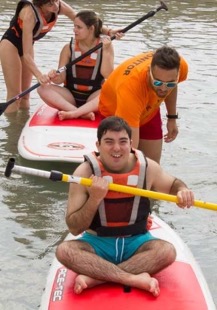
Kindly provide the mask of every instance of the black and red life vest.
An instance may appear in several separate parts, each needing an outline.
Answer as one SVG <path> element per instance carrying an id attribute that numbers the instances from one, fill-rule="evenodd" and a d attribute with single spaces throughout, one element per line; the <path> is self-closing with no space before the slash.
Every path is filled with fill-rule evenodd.
<path id="1" fill-rule="evenodd" d="M 15 31 L 16 36 L 21 38 L 22 36 L 22 20 L 19 18 L 19 14 L 22 8 L 27 4 L 31 5 L 32 8 L 35 14 L 36 22 L 35 26 L 33 30 L 33 40 L 36 41 L 40 39 L 46 35 L 53 27 L 56 23 L 58 14 L 52 13 L 52 16 L 49 22 L 47 22 L 42 13 L 41 9 L 38 7 L 33 5 L 32 1 L 28 0 L 22 0 L 18 3 L 15 14 L 10 23 L 10 28 Z"/>
<path id="2" fill-rule="evenodd" d="M 69 90 L 74 91 L 92 93 L 97 90 L 101 89 L 102 84 L 104 81 L 104 77 L 100 74 L 102 59 L 102 51 L 103 50 L 99 49 L 84 58 L 71 67 L 67 68 L 66 75 L 66 80 L 65 85 Z M 82 53 L 77 42 L 72 38 L 70 43 L 71 57 L 71 62 L 82 55 Z M 95 45 L 99 44 L 100 40 L 99 39 Z"/>
<path id="3" fill-rule="evenodd" d="M 124 236 L 138 234 L 147 232 L 147 219 L 150 212 L 150 201 L 147 197 L 134 196 L 130 194 L 112 191 L 108 191 L 107 195 L 101 203 L 95 216 L 89 228 L 93 230 L 100 236 Z M 135 167 L 129 173 L 121 174 L 115 174 L 106 171 L 96 153 L 92 153 L 88 155 L 85 155 L 85 158 L 90 164 L 94 174 L 107 179 L 111 183 L 113 183 L 141 188 L 146 187 L 146 172 L 147 162 L 142 152 L 137 150 L 135 153 L 137 160 Z"/>

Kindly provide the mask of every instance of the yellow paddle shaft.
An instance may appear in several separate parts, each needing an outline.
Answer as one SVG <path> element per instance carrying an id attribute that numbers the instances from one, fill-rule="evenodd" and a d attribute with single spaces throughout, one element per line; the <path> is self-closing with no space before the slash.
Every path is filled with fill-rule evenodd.
<path id="1" fill-rule="evenodd" d="M 5 171 L 5 177 L 9 177 L 12 171 L 16 171 L 14 172 L 29 174 L 46 178 L 56 181 L 71 182 L 88 186 L 92 185 L 92 180 L 88 178 L 83 178 L 71 175 L 65 174 L 61 172 L 57 171 L 52 171 L 50 172 L 32 168 L 19 166 L 15 165 L 15 160 L 12 158 L 10 158 Z M 163 200 L 177 203 L 178 201 L 176 196 L 163 193 L 156 192 L 148 190 L 141 189 L 133 187 L 110 183 L 109 186 L 109 190 L 119 192 L 126 193 L 138 196 L 142 196 L 150 198 L 159 200 Z M 196 200 L 194 200 L 194 206 L 206 209 L 217 211 L 217 204 Z"/>
<path id="2" fill-rule="evenodd" d="M 177 203 L 178 201 L 177 196 L 173 195 L 146 190 L 138 188 L 111 183 L 109 185 L 109 190 L 136 195 L 138 196 L 142 196 L 147 197 L 152 199 L 163 200 Z M 206 209 L 217 211 L 217 204 L 213 203 L 206 202 L 198 200 L 194 200 L 194 206 Z M 86 186 L 90 186 L 92 184 L 92 180 L 87 178 L 83 178 L 65 175 L 67 178 L 69 177 L 73 179 L 71 182 L 73 182 L 81 184 Z"/>

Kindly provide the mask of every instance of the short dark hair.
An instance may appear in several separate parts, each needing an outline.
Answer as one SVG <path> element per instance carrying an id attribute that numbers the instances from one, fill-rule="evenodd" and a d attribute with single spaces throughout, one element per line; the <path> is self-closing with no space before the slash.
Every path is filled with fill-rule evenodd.
<path id="1" fill-rule="evenodd" d="M 180 64 L 180 57 L 177 51 L 173 48 L 167 46 L 163 46 L 163 47 L 157 49 L 153 55 L 153 57 L 151 63 L 151 68 L 154 68 L 152 67 L 157 66 L 163 69 L 169 70 L 174 69 L 175 69 L 179 70 Z"/>
<path id="2" fill-rule="evenodd" d="M 101 121 L 98 127 L 97 132 L 97 137 L 99 144 L 101 140 L 103 135 L 106 134 L 107 131 L 114 131 L 119 132 L 123 130 L 125 130 L 128 134 L 130 141 L 132 136 L 132 131 L 130 127 L 124 119 L 117 116 L 109 116 Z"/>
<path id="3" fill-rule="evenodd" d="M 90 10 L 81 10 L 76 14 L 75 18 L 77 17 L 88 27 L 94 26 L 94 34 L 97 39 L 102 33 L 102 21 L 98 15 L 94 11 Z"/>

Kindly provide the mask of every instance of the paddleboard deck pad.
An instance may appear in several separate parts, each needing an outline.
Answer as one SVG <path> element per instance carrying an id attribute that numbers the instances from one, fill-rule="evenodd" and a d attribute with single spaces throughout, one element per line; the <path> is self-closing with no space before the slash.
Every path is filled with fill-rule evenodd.
<path id="1" fill-rule="evenodd" d="M 176 248 L 177 254 L 177 259 L 172 265 L 155 275 L 159 282 L 161 291 L 159 297 L 154 297 L 148 292 L 134 288 L 126 287 L 116 284 L 109 283 L 99 285 L 93 288 L 86 289 L 79 295 L 75 294 L 73 290 L 74 282 L 76 274 L 59 263 L 55 257 L 48 276 L 46 288 L 41 301 L 41 310 L 73 310 L 122 310 L 139 310 L 143 309 L 154 310 L 158 310 L 162 309 L 169 310 L 207 310 L 216 309 L 211 295 L 205 279 L 198 265 L 189 249 L 175 232 L 164 222 L 154 215 L 151 233 L 155 236 L 173 243 Z M 65 238 L 69 240 L 76 238 L 70 234 Z"/>
<path id="2" fill-rule="evenodd" d="M 95 143 L 97 139 L 96 131 L 100 121 L 100 117 L 96 113 L 96 119 L 94 121 L 83 119 L 73 119 L 60 121 L 58 117 L 57 110 L 43 103 L 38 106 L 36 110 L 26 123 L 21 133 L 18 143 L 18 152 L 24 159 L 39 161 L 60 161 L 80 163 L 83 162 L 83 155 L 96 150 Z"/>

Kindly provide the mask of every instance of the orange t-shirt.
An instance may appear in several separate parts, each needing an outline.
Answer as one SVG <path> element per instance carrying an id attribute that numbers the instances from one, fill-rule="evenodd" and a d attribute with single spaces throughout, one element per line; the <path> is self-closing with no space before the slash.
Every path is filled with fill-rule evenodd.
<path id="1" fill-rule="evenodd" d="M 125 119 L 131 127 L 137 128 L 146 123 L 156 114 L 160 105 L 164 100 L 165 98 L 159 98 L 149 84 L 147 74 L 150 68 L 153 52 L 145 52 L 147 53 L 142 53 L 127 60 L 120 65 L 112 72 L 107 81 L 103 84 L 100 95 L 99 104 L 99 112 L 105 117 L 113 115 L 121 117 Z M 188 66 L 185 60 L 181 57 L 179 78 L 179 82 L 183 81 L 187 78 Z"/>

